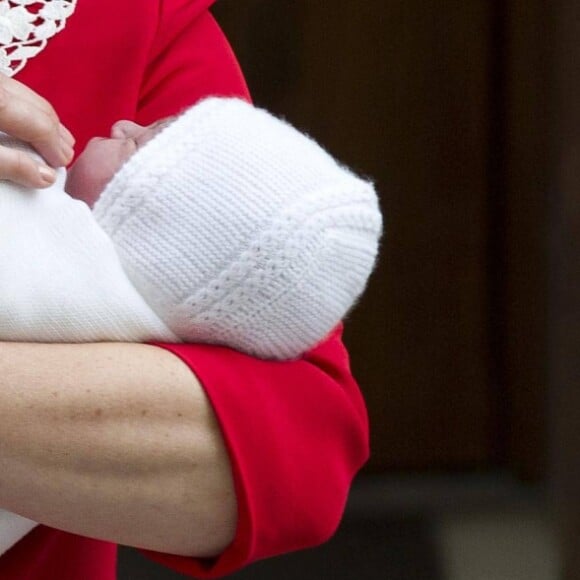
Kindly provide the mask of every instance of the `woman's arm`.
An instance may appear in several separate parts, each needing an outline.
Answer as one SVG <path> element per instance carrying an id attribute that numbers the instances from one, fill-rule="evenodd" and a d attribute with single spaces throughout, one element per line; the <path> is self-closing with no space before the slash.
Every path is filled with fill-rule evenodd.
<path id="1" fill-rule="evenodd" d="M 79 534 L 167 553 L 201 557 L 219 554 L 233 540 L 236 526 L 236 504 L 228 459 L 214 415 L 201 387 L 193 374 L 178 358 L 159 348 L 135 344 L 51 345 L 2 343 L 0 350 L 0 506 L 42 523 Z"/>
<path id="2" fill-rule="evenodd" d="M 49 525 L 83 535 L 96 537 L 174 554 L 208 556 L 219 553 L 232 541 L 236 524 L 236 504 L 228 457 L 212 410 L 196 377 L 181 360 L 164 350 L 149 345 L 115 344 L 57 345 L 0 343 L 0 507 Z M 61 166 L 71 160 L 74 141 L 48 102 L 16 80 L 0 76 L 0 130 L 32 144 L 52 166 Z M 38 178 L 38 162 L 21 152 L 0 147 L 0 177 L 42 188 Z"/>
<path id="3" fill-rule="evenodd" d="M 161 349 L 148 345 L 118 344 L 57 345 L 0 343 L 0 507 L 63 530 L 174 554 L 208 556 L 220 553 L 232 540 L 236 524 L 236 504 L 228 457 L 212 410 L 196 377 L 180 359 Z M 13 79 L 0 76 L 0 130 L 31 143 L 55 167 L 70 161 L 74 140 L 60 122 L 52 107 L 41 97 Z M 0 177 L 39 187 L 37 162 L 22 152 L 0 147 Z"/>

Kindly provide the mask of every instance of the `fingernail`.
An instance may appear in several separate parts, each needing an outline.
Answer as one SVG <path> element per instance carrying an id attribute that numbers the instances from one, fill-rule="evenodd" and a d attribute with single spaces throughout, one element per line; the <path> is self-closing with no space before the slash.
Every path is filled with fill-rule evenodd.
<path id="1" fill-rule="evenodd" d="M 67 164 L 73 159 L 74 155 L 74 149 L 68 143 L 61 141 L 61 153 L 62 153 L 65 164 Z"/>
<path id="2" fill-rule="evenodd" d="M 114 139 L 120 139 L 125 138 L 125 133 L 122 127 L 120 126 L 114 125 L 111 130 L 111 137 Z"/>
<path id="3" fill-rule="evenodd" d="M 39 173 L 43 181 L 48 184 L 52 184 L 56 179 L 56 173 L 51 167 L 41 165 L 38 168 Z"/>
<path id="4" fill-rule="evenodd" d="M 66 141 L 69 145 L 73 146 L 76 141 L 73 135 L 72 134 L 64 125 L 60 124 L 59 129 L 60 135 L 62 139 Z"/>

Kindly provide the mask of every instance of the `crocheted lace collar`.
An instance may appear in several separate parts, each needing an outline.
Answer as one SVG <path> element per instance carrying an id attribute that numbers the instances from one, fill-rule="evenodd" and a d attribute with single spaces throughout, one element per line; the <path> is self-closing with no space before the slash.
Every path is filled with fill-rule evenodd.
<path id="1" fill-rule="evenodd" d="M 51 38 L 64 29 L 68 18 L 74 13 L 78 0 L 0 0 L 0 72 L 12 77 L 25 67 L 29 59 L 34 57 L 44 49 Z"/>

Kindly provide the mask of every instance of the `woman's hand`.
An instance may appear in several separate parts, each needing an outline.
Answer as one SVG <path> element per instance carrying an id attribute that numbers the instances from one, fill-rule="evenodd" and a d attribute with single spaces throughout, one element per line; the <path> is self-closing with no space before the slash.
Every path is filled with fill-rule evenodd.
<path id="1" fill-rule="evenodd" d="M 0 146 L 0 179 L 6 179 L 26 186 L 39 188 L 46 187 L 53 183 L 56 176 L 53 168 L 65 166 L 71 161 L 74 155 L 74 137 L 61 123 L 53 107 L 42 97 L 18 81 L 0 74 L 0 131 L 30 144 L 45 160 L 46 164 L 40 163 L 31 156 L 20 150 Z"/>

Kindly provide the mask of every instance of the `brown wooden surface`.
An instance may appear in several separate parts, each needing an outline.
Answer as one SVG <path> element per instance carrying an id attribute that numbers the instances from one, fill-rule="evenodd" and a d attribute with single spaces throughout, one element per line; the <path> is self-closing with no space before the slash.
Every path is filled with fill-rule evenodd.
<path id="1" fill-rule="evenodd" d="M 537 479 L 545 474 L 547 458 L 548 317 L 547 313 L 549 268 L 548 249 L 549 214 L 548 193 L 548 173 L 550 121 L 549 105 L 550 65 L 549 2 L 545 0 L 511 0 L 503 4 L 503 18 L 496 25 L 504 27 L 504 45 L 502 53 L 505 85 L 499 96 L 505 113 L 504 138 L 504 181 L 500 204 L 504 246 L 503 259 L 498 270 L 503 280 L 502 297 L 504 305 L 500 314 L 503 331 L 502 357 L 507 451 L 507 464 L 518 474 L 527 479 Z"/>
<path id="2" fill-rule="evenodd" d="M 315 136 L 343 161 L 376 179 L 386 219 L 386 229 L 380 265 L 362 304 L 348 320 L 346 339 L 352 353 L 353 365 L 369 404 L 373 431 L 373 468 L 377 470 L 488 466 L 494 462 L 493 438 L 497 428 L 490 382 L 491 352 L 489 299 L 488 206 L 489 96 L 491 24 L 490 3 L 486 0 L 459 2 L 448 0 L 382 0 L 313 2 L 309 0 L 229 0 L 218 3 L 214 11 L 240 57 L 256 100 Z"/>
<path id="3" fill-rule="evenodd" d="M 554 53 L 553 64 L 553 107 L 554 133 L 552 141 L 551 226 L 552 253 L 551 323 L 550 346 L 551 365 L 550 381 L 553 389 L 552 416 L 554 431 L 552 441 L 556 495 L 559 509 L 559 522 L 563 540 L 564 572 L 562 578 L 566 580 L 580 580 L 580 172 L 580 66 L 580 3 L 570 0 L 557 0 L 552 4 Z"/>

